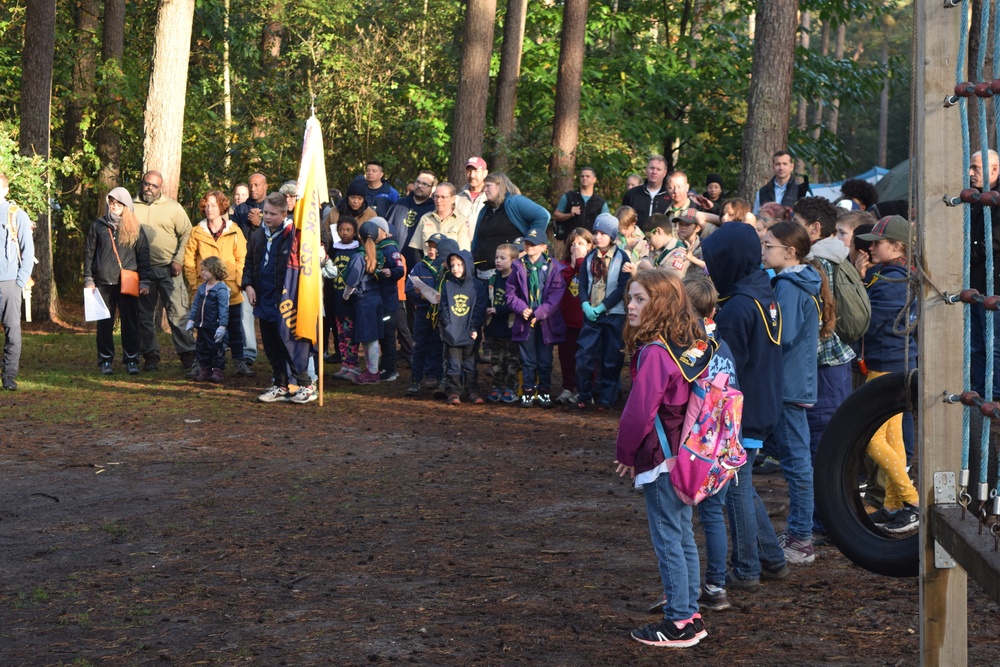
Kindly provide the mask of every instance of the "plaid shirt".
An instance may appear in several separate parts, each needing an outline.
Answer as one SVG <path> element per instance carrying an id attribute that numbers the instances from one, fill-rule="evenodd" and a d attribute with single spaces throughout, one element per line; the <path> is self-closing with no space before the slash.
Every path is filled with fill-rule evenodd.
<path id="1" fill-rule="evenodd" d="M 856 355 L 851 348 L 840 340 L 836 333 L 832 333 L 827 339 L 820 339 L 818 346 L 818 366 L 833 366 L 847 363 L 854 359 Z M 833 264 L 827 260 L 821 258 L 817 258 L 818 263 L 822 266 L 832 293 L 834 283 Z"/>

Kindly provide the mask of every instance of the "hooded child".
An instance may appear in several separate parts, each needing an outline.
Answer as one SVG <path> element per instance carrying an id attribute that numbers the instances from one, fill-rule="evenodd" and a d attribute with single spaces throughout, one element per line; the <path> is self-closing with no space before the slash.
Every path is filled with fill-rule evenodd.
<path id="1" fill-rule="evenodd" d="M 479 386 L 474 353 L 474 345 L 485 320 L 488 303 L 487 287 L 474 274 L 474 265 L 471 253 L 467 251 L 458 251 L 449 255 L 446 259 L 449 270 L 441 285 L 440 300 L 438 311 L 438 325 L 444 348 L 448 400 L 449 405 L 460 405 L 460 394 L 464 391 L 469 401 L 476 405 L 485 402 L 479 393 Z"/>
<path id="2" fill-rule="evenodd" d="M 790 576 L 786 560 L 763 504 L 752 485 L 752 463 L 754 456 L 779 421 L 782 405 L 781 315 L 769 277 L 761 267 L 761 242 L 754 228 L 739 221 L 723 224 L 701 244 L 707 269 L 720 297 L 715 321 L 718 334 L 729 345 L 744 395 L 742 427 L 748 462 L 741 467 L 726 499 L 732 546 L 731 569 L 727 574 L 727 587 L 748 589 L 759 586 L 761 578 L 784 579 Z"/>

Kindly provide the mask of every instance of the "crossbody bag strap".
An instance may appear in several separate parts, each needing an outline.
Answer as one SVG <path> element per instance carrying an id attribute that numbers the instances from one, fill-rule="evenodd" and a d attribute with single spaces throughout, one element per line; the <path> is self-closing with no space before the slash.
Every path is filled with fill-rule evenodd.
<path id="1" fill-rule="evenodd" d="M 121 262 L 119 254 L 117 249 L 115 239 L 112 231 L 109 227 L 108 231 L 112 242 L 112 246 L 118 262 L 120 270 L 123 270 L 122 262 Z"/>
<path id="2" fill-rule="evenodd" d="M 11 237 L 16 250 L 18 261 L 18 266 L 20 267 L 22 263 L 22 255 L 19 243 L 16 220 L 17 207 L 14 203 L 9 203 L 8 208 L 8 227 L 10 231 Z"/>

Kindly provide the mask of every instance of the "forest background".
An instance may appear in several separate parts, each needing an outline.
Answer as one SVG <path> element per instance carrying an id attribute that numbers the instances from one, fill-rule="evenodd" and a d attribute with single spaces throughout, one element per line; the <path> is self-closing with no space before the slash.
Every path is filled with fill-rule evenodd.
<path id="1" fill-rule="evenodd" d="M 728 194 L 747 196 L 769 176 L 770 153 L 787 145 L 798 159 L 797 171 L 813 180 L 837 180 L 875 165 L 891 167 L 909 156 L 912 5 L 908 1 L 844 0 L 637 0 L 352 2 L 345 0 L 255 3 L 242 0 L 20 0 L 0 4 L 0 168 L 11 176 L 11 197 L 36 220 L 35 240 L 39 251 L 33 312 L 36 319 L 59 319 L 59 294 L 75 299 L 82 282 L 82 239 L 108 189 L 120 184 L 135 192 L 144 169 L 164 171 L 165 185 L 197 220 L 197 201 L 209 188 L 227 191 L 259 169 L 273 186 L 297 175 L 304 125 L 313 108 L 323 127 L 329 184 L 343 189 L 371 158 L 384 162 L 388 180 L 399 190 L 423 167 L 462 183 L 462 165 L 469 155 L 484 155 L 493 171 L 506 170 L 525 193 L 552 207 L 581 165 L 596 167 L 602 196 L 617 202 L 627 174 L 642 171 L 649 153 L 665 154 L 670 169 L 684 169 L 696 189 L 710 172 L 722 174 Z"/>

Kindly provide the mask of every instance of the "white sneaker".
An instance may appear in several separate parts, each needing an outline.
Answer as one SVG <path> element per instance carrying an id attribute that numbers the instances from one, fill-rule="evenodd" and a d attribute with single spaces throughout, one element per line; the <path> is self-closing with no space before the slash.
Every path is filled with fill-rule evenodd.
<path id="1" fill-rule="evenodd" d="M 258 400 L 265 403 L 284 402 L 289 400 L 289 393 L 286 387 L 282 387 L 273 385 L 263 393 L 258 396 Z"/>
<path id="2" fill-rule="evenodd" d="M 302 404 L 318 400 L 318 394 L 314 385 L 310 385 L 306 386 L 300 386 L 295 393 L 289 396 L 288 400 L 294 403 Z"/>
<path id="3" fill-rule="evenodd" d="M 564 389 L 561 393 L 554 401 L 559 404 L 563 404 L 568 402 L 572 402 L 574 395 L 570 390 Z"/>

